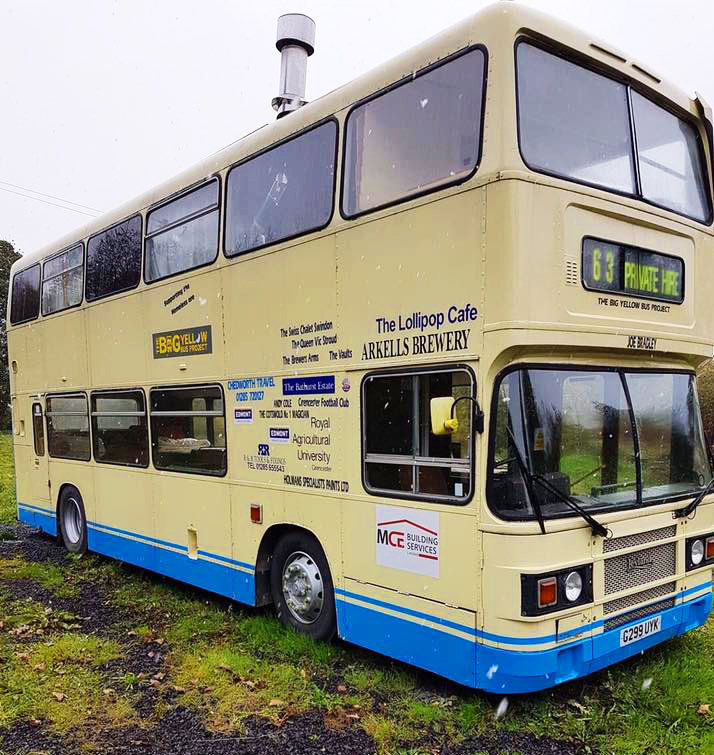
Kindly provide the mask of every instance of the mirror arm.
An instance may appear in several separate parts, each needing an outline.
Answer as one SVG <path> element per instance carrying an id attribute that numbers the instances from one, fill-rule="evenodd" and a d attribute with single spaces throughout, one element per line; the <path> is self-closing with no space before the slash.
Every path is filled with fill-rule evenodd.
<path id="1" fill-rule="evenodd" d="M 454 401 L 451 408 L 451 418 L 453 419 L 456 405 L 461 401 L 466 400 L 472 401 L 474 405 L 473 428 L 477 433 L 482 434 L 484 431 L 484 414 L 476 398 L 472 396 L 461 396 Z"/>

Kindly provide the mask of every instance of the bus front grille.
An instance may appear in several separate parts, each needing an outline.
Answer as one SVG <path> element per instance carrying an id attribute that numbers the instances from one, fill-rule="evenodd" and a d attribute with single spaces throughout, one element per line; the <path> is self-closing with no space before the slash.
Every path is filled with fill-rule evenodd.
<path id="1" fill-rule="evenodd" d="M 603 544 L 603 552 L 607 553 L 619 550 L 670 538 L 676 536 L 676 525 L 672 525 L 652 530 L 639 532 L 629 535 L 614 538 L 606 539 Z"/>
<path id="2" fill-rule="evenodd" d="M 674 576 L 676 572 L 676 542 L 669 542 L 635 552 L 612 557 L 605 561 L 604 577 L 605 587 L 604 591 L 606 595 L 615 593 L 654 581 Z"/>
<path id="3" fill-rule="evenodd" d="M 617 612 L 638 604 L 645 603 L 669 594 L 675 592 L 676 586 L 676 582 L 669 582 L 662 585 L 642 591 L 607 602 L 603 606 L 603 612 L 605 615 Z"/>
<path id="4" fill-rule="evenodd" d="M 605 621 L 604 627 L 604 631 L 614 629 L 629 623 L 638 619 L 643 619 L 649 616 L 674 607 L 675 603 L 675 597 L 670 598 L 652 605 L 644 606 L 624 614 L 612 618 Z"/>

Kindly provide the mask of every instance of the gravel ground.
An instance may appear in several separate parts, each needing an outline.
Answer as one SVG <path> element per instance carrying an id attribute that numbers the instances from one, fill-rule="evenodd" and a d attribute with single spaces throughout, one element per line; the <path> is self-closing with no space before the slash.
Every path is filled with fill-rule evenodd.
<path id="1" fill-rule="evenodd" d="M 210 732 L 196 714 L 180 706 L 180 696 L 170 694 L 167 686 L 160 692 L 152 687 L 143 688 L 135 709 L 143 725 L 94 732 L 93 739 L 102 755 L 269 755 L 372 755 L 376 752 L 374 741 L 356 725 L 332 726 L 316 711 L 291 717 L 279 726 L 259 717 L 249 719 L 241 733 L 227 736 Z M 168 674 L 165 662 L 169 649 L 166 644 L 127 642 L 126 627 L 132 616 L 112 604 L 108 585 L 82 583 L 78 596 L 68 598 L 58 597 L 32 580 L 0 580 L 0 585 L 18 599 L 27 598 L 47 607 L 81 617 L 81 632 L 120 640 L 126 648 L 123 657 L 107 665 L 104 670 L 113 675 L 132 673 L 150 676 L 161 670 Z M 518 733 L 496 732 L 465 740 L 457 745 L 432 739 L 426 752 L 441 755 L 569 755 L 583 755 L 583 751 L 568 743 Z M 80 744 L 71 736 L 58 735 L 42 724 L 21 723 L 8 730 L 0 730 L 0 755 L 79 755 L 87 752 L 86 743 Z M 66 564 L 64 551 L 50 538 L 21 525 L 0 530 L 0 559 L 21 558 L 31 562 Z M 427 675 L 422 693 L 427 698 L 439 680 Z M 156 704 L 160 699 L 164 712 L 158 720 Z"/>

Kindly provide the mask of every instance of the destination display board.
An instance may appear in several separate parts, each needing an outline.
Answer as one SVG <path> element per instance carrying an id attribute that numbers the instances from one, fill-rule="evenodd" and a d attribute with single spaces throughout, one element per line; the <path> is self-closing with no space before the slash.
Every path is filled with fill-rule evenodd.
<path id="1" fill-rule="evenodd" d="M 684 300 L 684 262 L 680 258 L 648 250 L 589 237 L 584 237 L 582 244 L 582 281 L 586 289 L 678 303 Z"/>

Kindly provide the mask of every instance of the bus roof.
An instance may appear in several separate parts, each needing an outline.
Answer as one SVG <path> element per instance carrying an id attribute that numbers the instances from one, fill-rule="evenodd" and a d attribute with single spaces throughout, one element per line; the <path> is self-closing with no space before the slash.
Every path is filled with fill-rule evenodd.
<path id="1" fill-rule="evenodd" d="M 321 120 L 338 113 L 366 97 L 428 65 L 472 44 L 482 43 L 492 50 L 494 42 L 512 47 L 513 40 L 522 32 L 533 34 L 588 57 L 598 64 L 609 69 L 647 89 L 655 99 L 669 101 L 695 118 L 700 118 L 696 104 L 684 91 L 663 79 L 649 68 L 603 41 L 553 17 L 517 3 L 501 1 L 493 4 L 357 78 L 309 103 L 290 115 L 260 127 L 191 167 L 129 201 L 105 213 L 53 242 L 23 256 L 12 265 L 12 275 L 136 213 L 141 211 L 202 180 Z"/>

